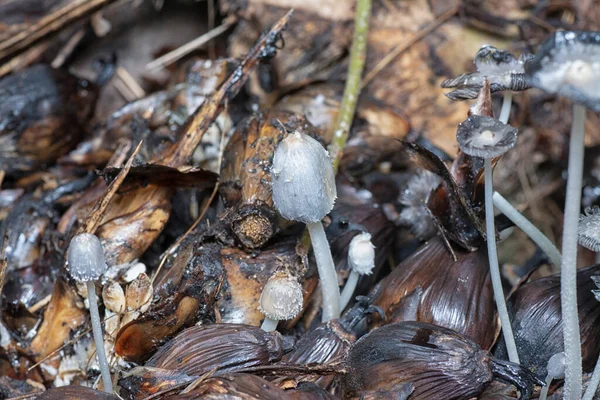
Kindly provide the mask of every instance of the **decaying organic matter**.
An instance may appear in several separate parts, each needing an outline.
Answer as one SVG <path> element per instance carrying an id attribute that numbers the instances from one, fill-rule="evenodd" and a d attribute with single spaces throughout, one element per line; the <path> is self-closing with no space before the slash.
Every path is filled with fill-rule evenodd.
<path id="1" fill-rule="evenodd" d="M 600 276 L 595 240 L 600 236 L 591 220 L 600 204 L 600 137 L 594 131 L 600 118 L 582 107 L 598 110 L 600 21 L 594 2 L 371 0 L 219 0 L 206 1 L 16 0 L 0 3 L 0 398 L 81 399 L 248 399 L 319 400 L 352 399 L 524 400 L 545 393 L 555 400 L 589 387 L 588 398 L 600 373 Z M 514 326 L 516 351 L 507 352 L 498 317 L 503 296 L 508 301 L 508 317 L 502 312 L 502 330 Z M 568 151 L 570 162 L 584 165 L 584 181 L 565 197 L 566 178 L 576 171 L 566 163 Z M 577 273 L 577 296 L 561 296 L 561 279 Z M 561 219 L 566 202 L 571 216 L 583 213 L 579 235 L 571 234 L 576 218 Z M 555 245 L 565 230 L 568 251 L 561 255 Z M 561 361 L 549 380 L 546 369 L 552 356 Z M 494 289 L 490 276 L 490 264 L 498 264 Z M 562 334 L 575 332 L 575 305 L 582 335 Z M 581 340 L 582 362 L 577 361 L 577 340 Z M 572 198 L 583 186 L 582 204 Z M 79 268 L 94 266 L 91 276 Z M 577 236 L 585 247 L 573 248 Z"/>

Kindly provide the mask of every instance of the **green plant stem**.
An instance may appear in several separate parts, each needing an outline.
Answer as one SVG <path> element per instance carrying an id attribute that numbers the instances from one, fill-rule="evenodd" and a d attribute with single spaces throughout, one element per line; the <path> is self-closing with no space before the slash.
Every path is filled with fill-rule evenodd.
<path id="1" fill-rule="evenodd" d="M 485 159 L 484 164 L 485 186 L 484 185 L 485 195 L 485 207 L 487 246 L 489 260 L 490 272 L 495 300 L 502 327 L 502 331 L 510 361 L 518 364 L 520 363 L 518 355 L 515 341 L 505 299 L 501 278 L 497 253 L 493 205 L 492 196 L 493 191 L 492 178 L 492 170 L 491 159 Z"/>
<path id="2" fill-rule="evenodd" d="M 578 237 L 578 227 L 580 212 L 584 151 L 584 136 L 585 109 L 582 105 L 574 104 L 573 111 L 573 120 L 569 148 L 568 170 L 562 241 L 561 286 L 561 303 L 564 341 L 564 351 L 566 356 L 565 371 L 564 399 L 581 399 L 582 393 L 582 357 L 581 353 L 579 319 L 577 305 L 577 288 L 576 284 Z"/>
<path id="3" fill-rule="evenodd" d="M 352 45 L 351 49 L 349 66 L 344 93 L 340 107 L 340 110 L 333 129 L 333 136 L 331 144 L 329 148 L 331 160 L 335 171 L 337 171 L 342 155 L 342 151 L 346 143 L 354 115 L 357 102 L 360 93 L 361 83 L 361 78 L 366 58 L 367 41 L 368 33 L 369 21 L 371 13 L 371 0 L 357 0 L 355 19 L 355 26 Z"/>

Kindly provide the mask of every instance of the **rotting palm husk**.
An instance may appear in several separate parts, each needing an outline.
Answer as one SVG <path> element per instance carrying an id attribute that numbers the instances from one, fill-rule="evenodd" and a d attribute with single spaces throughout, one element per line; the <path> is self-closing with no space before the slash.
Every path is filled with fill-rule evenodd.
<path id="1" fill-rule="evenodd" d="M 471 110 L 469 102 L 450 102 L 440 85 L 443 80 L 473 71 L 473 57 L 484 43 L 518 54 L 536 53 L 538 43 L 555 30 L 595 29 L 599 21 L 587 4 L 557 5 L 486 2 L 466 3 L 379 1 L 370 5 L 369 30 L 362 33 L 368 45 L 359 92 L 348 93 L 344 86 L 353 64 L 356 1 L 232 0 L 189 2 L 61 0 L 0 4 L 0 362 L 0 398 L 73 398 L 188 399 L 212 398 L 321 399 L 472 399 L 535 397 L 545 377 L 547 358 L 562 350 L 559 270 L 500 214 L 496 219 L 502 275 L 522 365 L 507 361 L 491 285 L 484 223 L 483 160 L 457 151 L 456 129 L 470 114 L 499 115 L 501 96 L 486 93 Z M 514 95 L 509 123 L 519 129 L 518 146 L 501 158 L 493 158 L 495 188 L 555 242 L 560 235 L 571 102 L 533 88 Z M 323 149 L 338 141 L 345 128 L 350 136 L 338 161 L 336 205 L 322 221 L 340 290 L 353 284 L 351 299 L 341 316 L 322 322 L 322 282 L 304 223 L 283 219 L 272 196 L 274 154 L 282 140 L 297 133 L 313 138 Z M 70 239 L 81 232 L 96 234 L 102 242 L 108 269 L 90 292 L 66 273 L 65 263 Z M 600 305 L 594 293 L 597 265 L 578 271 L 578 298 L 585 385 L 600 353 L 595 326 Z M 271 277 L 285 275 L 302 289 L 298 315 L 276 322 L 276 332 L 262 330 L 261 292 Z M 582 206 L 599 205 L 598 138 L 591 129 L 599 123 L 597 114 L 588 113 Z M 104 392 L 90 327 L 89 299 L 97 295 L 115 394 Z M 374 254 L 370 269 L 358 273 L 352 239 L 367 232 Z M 350 95 L 357 107 L 349 127 L 337 126 Z M 579 267 L 595 265 L 595 254 L 580 248 Z M 549 393 L 562 394 L 562 380 L 555 380 Z"/>

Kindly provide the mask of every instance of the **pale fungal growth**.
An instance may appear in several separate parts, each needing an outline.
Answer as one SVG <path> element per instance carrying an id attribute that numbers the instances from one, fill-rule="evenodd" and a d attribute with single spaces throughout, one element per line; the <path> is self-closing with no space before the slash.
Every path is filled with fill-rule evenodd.
<path id="1" fill-rule="evenodd" d="M 112 381 L 105 351 L 101 322 L 96 298 L 95 281 L 99 279 L 106 269 L 106 263 L 103 248 L 97 236 L 87 233 L 83 233 L 76 236 L 71 240 L 68 251 L 67 264 L 67 269 L 73 279 L 78 282 L 85 282 L 87 286 L 88 297 L 92 328 L 96 348 L 96 352 L 103 382 L 104 390 L 109 393 L 113 393 Z"/>
<path id="2" fill-rule="evenodd" d="M 569 98 L 578 103 L 583 104 L 596 112 L 600 111 L 600 32 L 557 31 L 546 40 L 541 46 L 533 61 L 526 66 L 526 71 L 531 82 L 534 86 L 551 93 L 555 93 Z"/>
<path id="3" fill-rule="evenodd" d="M 496 232 L 494 219 L 493 198 L 492 170 L 491 159 L 503 154 L 514 146 L 517 141 L 517 130 L 490 117 L 473 115 L 469 117 L 466 121 L 460 124 L 457 133 L 457 140 L 462 151 L 469 155 L 484 158 L 485 198 L 486 233 L 490 272 L 495 300 L 510 361 L 519 364 L 519 359 L 505 299 L 500 272 L 496 244 Z"/>
<path id="4" fill-rule="evenodd" d="M 435 174 L 426 170 L 418 170 L 409 180 L 405 188 L 399 196 L 399 202 L 404 206 L 397 221 L 402 225 L 408 227 L 415 236 L 422 240 L 428 239 L 436 234 L 436 227 L 431 215 L 428 211 L 426 205 L 431 194 L 441 183 L 441 179 Z"/>
<path id="5" fill-rule="evenodd" d="M 122 325 L 126 324 L 136 319 L 139 315 L 147 310 L 151 303 L 153 295 L 153 289 L 151 280 L 146 273 L 142 273 L 128 285 L 125 292 L 126 304 L 125 314 L 122 321 Z"/>
<path id="6" fill-rule="evenodd" d="M 457 139 L 460 147 L 463 152 L 469 155 L 489 159 L 494 158 L 503 154 L 515 146 L 517 142 L 517 129 L 490 117 L 473 115 L 469 117 L 459 125 L 457 133 Z"/>
<path id="7" fill-rule="evenodd" d="M 350 269 L 350 273 L 340 297 L 340 309 L 343 311 L 350 301 L 357 285 L 358 281 L 360 275 L 371 275 L 375 265 L 375 248 L 371 241 L 371 234 L 364 232 L 354 236 L 350 243 L 348 254 L 348 262 Z"/>
<path id="8" fill-rule="evenodd" d="M 533 57 L 530 55 L 522 55 L 518 58 L 506 51 L 498 49 L 492 46 L 485 45 L 480 48 L 474 59 L 474 63 L 478 72 L 461 74 L 457 77 L 445 80 L 442 84 L 442 88 L 451 88 L 456 89 L 445 95 L 453 100 L 462 100 L 473 99 L 477 97 L 480 90 L 483 86 L 486 77 L 490 82 L 490 88 L 492 93 L 503 91 L 523 91 L 530 87 L 524 76 L 525 64 Z"/>
<path id="9" fill-rule="evenodd" d="M 579 244 L 584 247 L 595 252 L 600 252 L 600 209 L 597 205 L 592 207 L 589 207 L 584 210 L 584 214 L 580 215 L 579 221 L 578 238 Z"/>
<path id="10" fill-rule="evenodd" d="M 565 370 L 565 361 L 566 359 L 564 351 L 553 355 L 549 360 L 547 366 L 547 375 L 545 381 L 545 386 L 541 389 L 539 400 L 546 400 L 549 388 L 553 380 L 562 379 L 564 378 Z"/>
<path id="11" fill-rule="evenodd" d="M 266 315 L 261 328 L 266 331 L 274 331 L 279 321 L 293 319 L 302 311 L 303 303 L 303 294 L 302 287 L 294 277 L 282 272 L 278 272 L 271 277 L 264 286 L 259 303 L 259 310 Z"/>
<path id="12" fill-rule="evenodd" d="M 583 168 L 586 106 L 597 112 L 600 111 L 600 32 L 591 32 L 557 31 L 544 41 L 532 62 L 525 66 L 526 76 L 533 86 L 551 93 L 555 93 L 569 98 L 574 101 L 573 110 L 573 119 L 569 144 L 569 155 L 562 242 L 561 283 L 561 305 L 563 320 L 564 349 L 566 356 L 566 363 L 564 393 L 565 398 L 581 399 L 582 390 L 582 362 L 579 321 L 577 307 L 577 289 L 576 274 L 578 242 L 578 223 L 580 211 Z"/>
<path id="13" fill-rule="evenodd" d="M 274 154 L 272 170 L 272 188 L 274 204 L 280 215 L 289 220 L 299 221 L 306 224 L 310 235 L 319 274 L 323 298 L 323 314 L 322 318 L 324 322 L 340 316 L 340 297 L 337 276 L 330 249 L 321 220 L 332 210 L 336 197 L 335 174 L 328 153 L 318 141 L 303 133 L 297 131 L 286 136 L 279 144 Z"/>
<path id="14" fill-rule="evenodd" d="M 592 290 L 592 292 L 594 295 L 596 299 L 596 300 L 600 302 L 600 281 L 600 276 L 592 276 L 591 278 L 596 286 L 597 287 L 599 288 L 599 289 Z"/>

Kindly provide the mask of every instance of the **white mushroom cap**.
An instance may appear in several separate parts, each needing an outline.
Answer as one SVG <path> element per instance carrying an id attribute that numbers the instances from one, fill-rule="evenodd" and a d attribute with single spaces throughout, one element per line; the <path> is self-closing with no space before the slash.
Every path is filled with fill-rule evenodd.
<path id="1" fill-rule="evenodd" d="M 365 232 L 357 235 L 350 241 L 348 256 L 348 263 L 353 270 L 362 275 L 370 275 L 375 265 L 375 248 L 371 241 L 371 235 Z"/>
<path id="2" fill-rule="evenodd" d="M 318 222 L 332 210 L 336 197 L 335 174 L 328 153 L 319 142 L 307 135 L 296 131 L 295 133 L 290 134 L 279 143 L 274 155 L 272 170 L 272 187 L 274 204 L 281 216 L 287 219 L 307 223 Z"/>
<path id="3" fill-rule="evenodd" d="M 532 85 L 551 93 L 556 93 L 569 98 L 576 102 L 581 103 L 597 112 L 600 111 L 600 32 L 594 32 L 558 31 L 551 35 L 541 46 L 534 60 L 526 65 L 525 70 Z"/>
<path id="4" fill-rule="evenodd" d="M 267 317 L 274 320 L 288 320 L 295 317 L 302 311 L 303 303 L 303 296 L 302 287 L 296 279 L 284 273 L 276 273 L 266 283 L 261 294 L 259 305 L 259 310 Z"/>
<path id="5" fill-rule="evenodd" d="M 591 276 L 591 278 L 596 286 L 597 287 L 600 289 L 600 276 Z M 600 302 L 600 290 L 596 289 L 591 291 L 594 295 L 596 299 L 596 300 Z"/>
<path id="6" fill-rule="evenodd" d="M 493 158 L 501 155 L 515 146 L 517 139 L 517 129 L 490 117 L 473 115 L 459 125 L 457 132 L 457 140 L 462 151 L 468 155 L 485 158 Z"/>
<path id="7" fill-rule="evenodd" d="M 565 368 L 565 361 L 566 359 L 564 351 L 553 355 L 549 360 L 547 366 L 547 371 L 548 375 L 555 379 L 560 379 L 564 378 Z"/>
<path id="8" fill-rule="evenodd" d="M 596 206 L 585 208 L 584 213 L 580 216 L 578 230 L 578 241 L 580 245 L 588 249 L 596 252 L 600 252 L 600 208 Z"/>
<path id="9" fill-rule="evenodd" d="M 73 237 L 69 245 L 67 261 L 67 269 L 74 280 L 80 282 L 94 281 L 99 279 L 106 270 L 106 265 L 103 248 L 100 241 L 97 236 L 89 233 L 82 233 Z"/>

